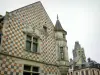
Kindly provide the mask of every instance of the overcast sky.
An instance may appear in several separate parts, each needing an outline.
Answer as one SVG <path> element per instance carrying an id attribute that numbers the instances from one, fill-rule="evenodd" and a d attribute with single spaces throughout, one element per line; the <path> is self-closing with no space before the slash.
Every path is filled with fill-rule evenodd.
<path id="1" fill-rule="evenodd" d="M 63 28 L 67 31 L 68 35 L 66 37 L 68 42 L 66 43 L 68 44 L 69 58 L 73 57 L 72 56 L 72 49 L 73 51 L 75 41 L 79 41 L 82 47 L 84 47 L 86 56 L 87 58 L 89 57 L 93 59 L 94 60 L 95 60 L 100 63 L 100 57 L 99 59 L 100 53 L 100 29 L 99 31 L 100 27 L 100 0 L 40 0 L 42 3 L 44 7 L 47 12 L 53 23 L 54 25 L 56 21 L 56 17 L 58 13 L 59 17 L 59 19 L 61 23 Z M 39 0 L 0 0 L 0 14 L 4 15 L 6 11 L 10 12 L 11 11 L 19 8 L 33 3 Z"/>

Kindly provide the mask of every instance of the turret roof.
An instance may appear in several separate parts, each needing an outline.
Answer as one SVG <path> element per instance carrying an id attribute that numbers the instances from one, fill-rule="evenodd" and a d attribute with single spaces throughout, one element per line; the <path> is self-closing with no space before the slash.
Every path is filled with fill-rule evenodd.
<path id="1" fill-rule="evenodd" d="M 55 31 L 65 31 L 63 32 L 67 33 L 62 27 L 62 26 L 58 18 L 58 14 L 57 17 L 57 19 L 55 27 Z"/>

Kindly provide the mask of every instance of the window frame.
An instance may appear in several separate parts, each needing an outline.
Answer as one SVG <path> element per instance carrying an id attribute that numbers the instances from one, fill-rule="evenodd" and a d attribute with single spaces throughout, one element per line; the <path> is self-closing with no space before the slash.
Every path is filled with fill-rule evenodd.
<path id="1" fill-rule="evenodd" d="M 26 34 L 26 42 L 25 47 L 26 51 L 30 52 L 34 52 L 35 53 L 39 52 L 39 38 L 31 35 Z M 27 48 L 27 42 L 30 42 L 30 49 Z M 33 50 L 33 47 L 35 43 L 37 45 L 36 49 L 37 48 L 36 50 Z M 32 38 L 29 39 L 27 38 L 28 36 Z M 34 37 L 37 41 L 36 42 L 34 41 Z"/>
<path id="2" fill-rule="evenodd" d="M 66 37 L 66 35 L 64 33 L 63 36 L 64 40 Z"/>
<path id="3" fill-rule="evenodd" d="M 65 59 L 65 56 L 64 56 L 64 47 L 60 47 L 60 59 L 63 60 Z M 63 56 L 62 56 L 62 53 L 63 53 Z M 61 48 L 62 48 L 62 51 Z M 63 57 L 63 58 L 62 57 Z"/>
<path id="4" fill-rule="evenodd" d="M 34 73 L 40 75 L 40 67 L 38 66 L 36 66 L 24 64 L 23 69 L 23 75 L 24 75 L 25 72 L 30 73 L 30 75 L 33 75 Z M 30 68 L 30 70 L 25 70 L 24 66 L 29 66 Z M 37 67 L 38 69 L 38 71 L 33 70 L 34 67 Z"/>

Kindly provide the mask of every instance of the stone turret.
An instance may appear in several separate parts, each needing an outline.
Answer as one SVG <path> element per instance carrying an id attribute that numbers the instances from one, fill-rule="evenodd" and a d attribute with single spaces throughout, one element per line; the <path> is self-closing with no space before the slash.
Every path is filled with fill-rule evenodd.
<path id="1" fill-rule="evenodd" d="M 68 50 L 66 37 L 67 33 L 62 27 L 58 17 L 58 16 L 57 14 L 57 19 L 55 27 L 55 31 L 56 43 L 56 47 L 58 59 L 58 64 L 60 65 L 59 68 L 62 74 L 60 75 L 64 75 L 68 74 L 66 73 L 68 70 Z"/>
<path id="2" fill-rule="evenodd" d="M 73 61 L 74 61 L 76 65 L 82 64 L 86 62 L 86 56 L 85 58 L 84 47 L 83 49 L 77 40 L 75 43 L 75 44 L 73 52 Z"/>

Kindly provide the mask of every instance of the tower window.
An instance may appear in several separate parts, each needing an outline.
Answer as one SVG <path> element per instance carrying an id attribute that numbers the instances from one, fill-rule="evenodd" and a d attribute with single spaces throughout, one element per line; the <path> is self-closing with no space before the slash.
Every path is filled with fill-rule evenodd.
<path id="1" fill-rule="evenodd" d="M 60 55 L 62 60 L 64 60 L 64 48 L 62 47 L 60 47 Z"/>
<path id="2" fill-rule="evenodd" d="M 65 38 L 65 34 L 63 34 L 63 38 Z"/>

